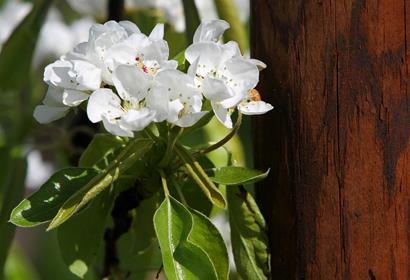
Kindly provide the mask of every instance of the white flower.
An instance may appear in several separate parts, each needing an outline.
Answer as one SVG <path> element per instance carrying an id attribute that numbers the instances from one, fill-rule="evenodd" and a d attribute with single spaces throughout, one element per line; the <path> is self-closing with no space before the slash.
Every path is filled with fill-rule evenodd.
<path id="1" fill-rule="evenodd" d="M 178 64 L 174 61 L 168 61 L 169 51 L 167 43 L 163 40 L 164 30 L 163 24 L 157 24 L 154 28 L 149 36 L 142 33 L 134 33 L 122 42 L 117 44 L 110 49 L 109 50 L 106 57 L 106 63 L 110 69 L 115 69 L 117 66 L 122 64 L 135 65 L 140 68 L 143 72 L 154 75 L 161 69 L 176 68 Z"/>
<path id="2" fill-rule="evenodd" d="M 88 99 L 92 91 L 100 88 L 101 82 L 101 70 L 94 65 L 85 61 L 79 60 L 74 60 L 70 61 L 61 59 L 45 67 L 44 80 L 49 86 L 47 93 L 43 101 L 43 105 L 40 105 L 35 108 L 34 115 L 35 119 L 41 123 L 48 123 L 58 119 L 66 115 L 71 107 L 79 106 L 84 101 Z"/>
<path id="3" fill-rule="evenodd" d="M 189 71 L 190 75 L 195 75 L 195 80 L 205 97 L 211 101 L 211 104 L 217 118 L 228 128 L 232 128 L 232 121 L 230 117 L 233 108 L 237 106 L 243 99 L 247 97 L 248 92 L 255 87 L 259 79 L 259 71 L 255 64 L 242 57 L 236 43 L 231 42 L 223 45 L 212 42 L 204 42 L 191 45 L 186 51 L 186 58 L 191 64 Z"/>
<path id="4" fill-rule="evenodd" d="M 193 43 L 206 42 L 210 41 L 211 42 L 217 42 L 225 31 L 226 30 L 230 27 L 229 23 L 223 20 L 203 20 L 196 30 L 194 34 L 193 41 Z"/>
<path id="5" fill-rule="evenodd" d="M 102 73 L 102 79 L 106 84 L 113 85 L 112 75 L 116 67 L 123 64 L 136 65 L 141 68 L 144 72 L 154 74 L 161 68 L 176 68 L 177 63 L 173 61 L 168 61 L 169 51 L 167 43 L 163 40 L 164 28 L 162 24 L 157 24 L 149 36 L 142 34 L 136 25 L 128 21 L 122 21 L 118 23 L 114 21 L 109 21 L 103 25 L 97 24 L 91 28 L 88 42 L 80 44 L 71 52 L 66 57 L 69 59 L 82 59 L 88 61 L 101 69 Z"/>
<path id="6" fill-rule="evenodd" d="M 78 90 L 83 91 L 90 91 L 100 88 L 101 82 L 101 69 L 90 63 L 86 61 L 80 60 L 65 60 L 63 58 L 49 65 L 45 69 L 44 76 L 44 80 L 47 84 L 59 87 L 66 89 Z"/>
<path id="7" fill-rule="evenodd" d="M 162 111 L 167 112 L 167 121 L 182 127 L 188 127 L 194 124 L 203 116 L 208 112 L 204 111 L 201 111 L 202 107 L 202 98 L 200 93 L 197 89 L 194 82 L 193 77 L 190 76 L 177 70 L 165 70 L 159 73 L 158 73 L 155 79 L 161 86 L 155 88 L 154 93 L 148 97 L 152 104 L 164 99 L 168 101 L 167 109 Z"/>
<path id="8" fill-rule="evenodd" d="M 66 106 L 63 102 L 64 96 L 64 90 L 53 86 L 49 86 L 48 90 L 45 97 L 42 102 L 44 104 L 36 106 L 34 113 L 34 117 L 38 122 L 43 124 L 52 122 L 65 116 L 68 112 L 70 107 Z"/>
<path id="9" fill-rule="evenodd" d="M 156 111 L 152 108 L 148 106 L 145 99 L 149 93 L 153 91 L 154 84 L 153 77 L 145 73 L 136 66 L 128 65 L 121 65 L 116 68 L 113 75 L 113 81 L 119 96 L 118 96 L 110 89 L 99 89 L 92 94 L 88 102 L 87 113 L 91 122 L 97 122 L 102 121 L 106 130 L 115 135 L 133 137 L 133 131 L 138 131 L 142 130 L 150 124 L 156 118 Z"/>
<path id="10" fill-rule="evenodd" d="M 210 100 L 214 113 L 218 120 L 228 128 L 232 128 L 233 124 L 230 116 L 236 107 L 245 114 L 261 114 L 270 110 L 271 105 L 261 101 L 256 103 L 249 101 L 249 94 L 259 81 L 259 70 L 267 66 L 259 60 L 243 58 L 236 42 L 229 42 L 225 44 L 221 44 L 217 42 L 222 33 L 230 26 L 224 21 L 218 20 L 204 21 L 195 32 L 194 43 L 188 47 L 185 53 L 185 57 L 191 64 L 188 72 L 191 76 L 195 76 L 195 81 L 205 98 Z"/>

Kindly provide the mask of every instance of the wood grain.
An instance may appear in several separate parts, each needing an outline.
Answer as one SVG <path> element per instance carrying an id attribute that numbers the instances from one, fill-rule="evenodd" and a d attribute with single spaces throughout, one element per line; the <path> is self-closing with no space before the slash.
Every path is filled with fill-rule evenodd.
<path id="1" fill-rule="evenodd" d="M 272 167 L 270 178 L 257 186 L 256 197 L 269 224 L 273 275 L 273 279 L 410 279 L 410 128 L 409 59 L 410 1 L 386 0 L 372 1 L 344 0 L 252 0 L 252 56 L 266 62 L 269 68 L 262 72 L 259 90 L 263 98 L 275 106 L 274 112 L 253 120 L 256 168 Z"/>

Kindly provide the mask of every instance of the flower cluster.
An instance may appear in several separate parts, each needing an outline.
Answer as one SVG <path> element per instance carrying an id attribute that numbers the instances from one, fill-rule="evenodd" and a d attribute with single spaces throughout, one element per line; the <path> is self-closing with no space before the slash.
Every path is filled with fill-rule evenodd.
<path id="1" fill-rule="evenodd" d="M 132 137 L 136 131 L 140 131 L 153 122 L 167 122 L 182 127 L 190 127 L 208 112 L 203 110 L 204 100 L 209 100 L 216 116 L 227 128 L 232 128 L 231 113 L 237 109 L 242 113 L 250 115 L 262 114 L 272 109 L 271 105 L 262 101 L 253 89 L 257 85 L 259 78 L 259 70 L 266 66 L 258 60 L 243 58 L 236 42 L 230 42 L 223 44 L 217 41 L 229 26 L 227 22 L 220 20 L 210 20 L 202 23 L 195 32 L 193 43 L 185 50 L 185 58 L 190 64 L 187 74 L 177 69 L 177 61 L 169 59 L 169 49 L 167 43 L 163 38 L 164 26 L 158 23 L 148 36 L 140 32 L 136 25 L 128 21 L 115 22 L 110 21 L 102 25 L 97 23 L 91 27 L 88 41 L 77 45 L 73 50 L 45 68 L 44 81 L 50 86 L 42 104 L 36 107 L 34 117 L 41 123 L 47 123 L 65 116 L 70 108 L 78 106 L 87 100 L 87 115 L 91 122 L 102 122 L 106 130 L 115 135 Z"/>

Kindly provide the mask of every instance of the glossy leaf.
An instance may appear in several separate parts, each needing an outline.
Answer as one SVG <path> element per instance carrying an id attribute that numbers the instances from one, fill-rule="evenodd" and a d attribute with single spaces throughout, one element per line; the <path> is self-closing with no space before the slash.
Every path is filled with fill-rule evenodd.
<path id="1" fill-rule="evenodd" d="M 171 280 L 211 279 L 216 279 L 220 280 L 228 278 L 229 264 L 228 257 L 223 239 L 217 230 L 209 220 L 202 214 L 194 210 L 188 209 L 172 197 L 167 196 L 154 215 L 154 225 L 158 239 L 160 244 L 164 268 L 167 278 Z"/>
<path id="2" fill-rule="evenodd" d="M 28 79 L 31 62 L 40 30 L 52 1 L 50 0 L 38 0 L 35 3 L 31 11 L 17 27 L 4 45 L 0 54 L 0 82 L 0 90 L 18 90 L 22 88 L 22 84 L 29 80 Z"/>
<path id="3" fill-rule="evenodd" d="M 104 237 L 105 228 L 115 200 L 115 195 L 114 191 L 107 189 L 99 196 L 91 202 L 90 206 L 85 209 L 60 226 L 57 230 L 59 244 L 63 258 L 71 272 L 81 278 L 87 273 L 96 257 Z"/>
<path id="4" fill-rule="evenodd" d="M 95 177 L 79 190 L 70 197 L 62 206 L 50 224 L 47 230 L 50 230 L 57 227 L 63 223 L 104 190 L 117 180 L 118 177 L 125 172 L 152 147 L 152 140 L 146 139 L 135 139 L 127 145 L 111 164 L 103 171 L 99 173 Z"/>
<path id="5" fill-rule="evenodd" d="M 178 63 L 178 69 L 182 71 L 183 69 L 184 71 L 186 67 L 185 50 L 183 50 L 174 57 L 173 60 L 176 60 Z"/>
<path id="6" fill-rule="evenodd" d="M 177 144 L 175 148 L 176 152 L 184 163 L 187 171 L 192 178 L 197 184 L 201 189 L 210 201 L 215 205 L 221 208 L 226 208 L 226 202 L 221 192 L 210 179 L 201 166 L 197 160 L 193 159 L 189 151 L 188 151 L 181 145 Z"/>
<path id="7" fill-rule="evenodd" d="M 231 232 L 232 249 L 237 270 L 242 279 L 251 279 L 260 280 L 269 279 L 270 271 L 270 258 L 268 244 L 268 239 L 266 233 L 266 223 L 258 208 L 256 203 L 250 194 L 243 188 L 232 187 L 227 189 L 227 193 L 229 216 Z"/>
<path id="8" fill-rule="evenodd" d="M 267 177 L 269 173 L 269 170 L 264 172 L 257 170 L 242 167 L 232 166 L 226 166 L 228 167 L 215 168 L 208 171 L 209 177 L 213 182 L 224 185 L 239 185 L 250 184 L 255 183 Z"/>
<path id="9" fill-rule="evenodd" d="M 9 216 L 12 209 L 21 198 L 23 195 L 25 187 L 25 178 L 27 167 L 26 159 L 23 158 L 20 153 L 15 154 L 9 148 L 1 148 L 0 152 L 3 161 L 8 161 L 2 169 L 0 180 L 0 188 L 1 192 L 0 203 L 0 279 L 3 274 L 3 269 L 14 234 L 15 230 L 15 226 L 8 222 Z"/>
<path id="10" fill-rule="evenodd" d="M 114 158 L 116 150 L 122 147 L 126 144 L 122 138 L 109 134 L 96 134 L 93 139 L 81 156 L 79 162 L 79 167 L 92 167 L 100 170 L 106 168 L 109 164 L 110 161 Z"/>
<path id="11" fill-rule="evenodd" d="M 39 190 L 21 202 L 11 213 L 10 221 L 17 226 L 26 227 L 35 226 L 50 221 L 55 216 L 59 209 L 70 196 L 83 186 L 90 182 L 95 177 L 97 173 L 94 169 L 78 168 L 67 168 L 59 171 L 50 177 L 48 181 L 41 186 Z"/>

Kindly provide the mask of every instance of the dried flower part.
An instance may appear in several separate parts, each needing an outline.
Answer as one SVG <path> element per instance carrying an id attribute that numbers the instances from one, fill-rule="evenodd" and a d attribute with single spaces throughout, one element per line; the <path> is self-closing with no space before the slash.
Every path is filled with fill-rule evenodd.
<path id="1" fill-rule="evenodd" d="M 250 99 L 252 101 L 261 101 L 261 97 L 259 93 L 256 89 L 252 89 L 249 93 Z"/>

